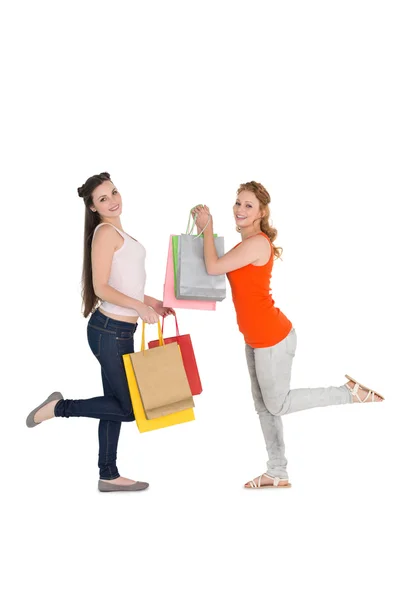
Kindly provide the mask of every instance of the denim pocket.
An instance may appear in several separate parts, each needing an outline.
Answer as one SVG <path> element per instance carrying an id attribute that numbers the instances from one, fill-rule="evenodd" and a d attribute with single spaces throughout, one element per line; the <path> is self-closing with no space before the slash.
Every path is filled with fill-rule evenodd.
<path id="1" fill-rule="evenodd" d="M 118 355 L 121 356 L 125 354 L 129 354 L 134 352 L 134 343 L 133 336 L 130 337 L 132 338 L 116 338 L 117 342 L 117 347 Z"/>
<path id="2" fill-rule="evenodd" d="M 294 358 L 295 354 L 297 345 L 297 336 L 294 328 L 292 328 L 292 329 L 288 335 L 285 339 L 285 344 L 287 353 Z"/>
<path id="3" fill-rule="evenodd" d="M 117 334 L 116 339 L 119 341 L 129 341 L 133 339 L 133 331 L 125 330 L 121 330 L 117 332 Z"/>

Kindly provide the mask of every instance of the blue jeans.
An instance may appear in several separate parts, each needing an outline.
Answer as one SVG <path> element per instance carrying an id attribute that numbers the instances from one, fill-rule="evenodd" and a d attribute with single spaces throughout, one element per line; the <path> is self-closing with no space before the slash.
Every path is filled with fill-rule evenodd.
<path id="1" fill-rule="evenodd" d="M 122 359 L 121 355 L 134 352 L 134 342 L 133 337 L 138 325 L 108 318 L 97 310 L 93 314 L 88 323 L 87 334 L 89 346 L 100 364 L 104 395 L 84 400 L 60 400 L 55 407 L 55 417 L 87 417 L 100 419 L 99 428 L 99 459 L 98 463 L 101 479 L 109 480 L 116 479 L 119 475 L 116 463 L 118 441 L 122 422 L 135 420 Z"/>

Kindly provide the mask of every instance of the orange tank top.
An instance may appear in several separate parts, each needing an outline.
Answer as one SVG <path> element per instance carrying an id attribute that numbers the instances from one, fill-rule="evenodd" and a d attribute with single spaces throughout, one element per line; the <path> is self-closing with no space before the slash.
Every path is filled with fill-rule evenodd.
<path id="1" fill-rule="evenodd" d="M 246 344 L 254 348 L 260 348 L 273 346 L 283 340 L 290 332 L 292 324 L 284 314 L 276 307 L 271 295 L 270 285 L 271 275 L 274 260 L 273 247 L 267 235 L 262 232 L 261 233 L 271 244 L 271 256 L 267 264 L 263 266 L 255 266 L 251 264 L 226 274 L 232 289 L 232 297 L 236 312 L 239 329 L 244 336 Z"/>

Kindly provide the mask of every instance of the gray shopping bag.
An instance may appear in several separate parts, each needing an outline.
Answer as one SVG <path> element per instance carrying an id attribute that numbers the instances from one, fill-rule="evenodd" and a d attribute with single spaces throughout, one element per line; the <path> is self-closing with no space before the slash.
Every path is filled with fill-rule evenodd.
<path id="1" fill-rule="evenodd" d="M 226 279 L 224 274 L 220 275 L 210 275 L 207 273 L 204 259 L 204 241 L 203 237 L 181 234 L 178 239 L 177 288 L 176 298 L 180 299 L 212 301 L 222 301 L 226 296 Z M 224 237 L 215 237 L 214 240 L 218 257 L 224 256 Z"/>

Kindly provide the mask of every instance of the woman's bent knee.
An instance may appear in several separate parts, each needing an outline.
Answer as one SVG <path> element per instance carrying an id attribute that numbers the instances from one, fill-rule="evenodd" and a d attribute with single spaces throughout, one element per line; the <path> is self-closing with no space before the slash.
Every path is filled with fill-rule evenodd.
<path id="1" fill-rule="evenodd" d="M 131 410 L 126 416 L 126 421 L 129 422 L 134 421 L 135 419 L 135 417 L 133 411 Z"/>
<path id="2" fill-rule="evenodd" d="M 285 397 L 281 398 L 277 397 L 279 398 L 268 399 L 266 403 L 267 408 L 270 413 L 275 416 L 280 416 L 284 415 L 286 411 L 285 408 L 284 403 Z"/>

